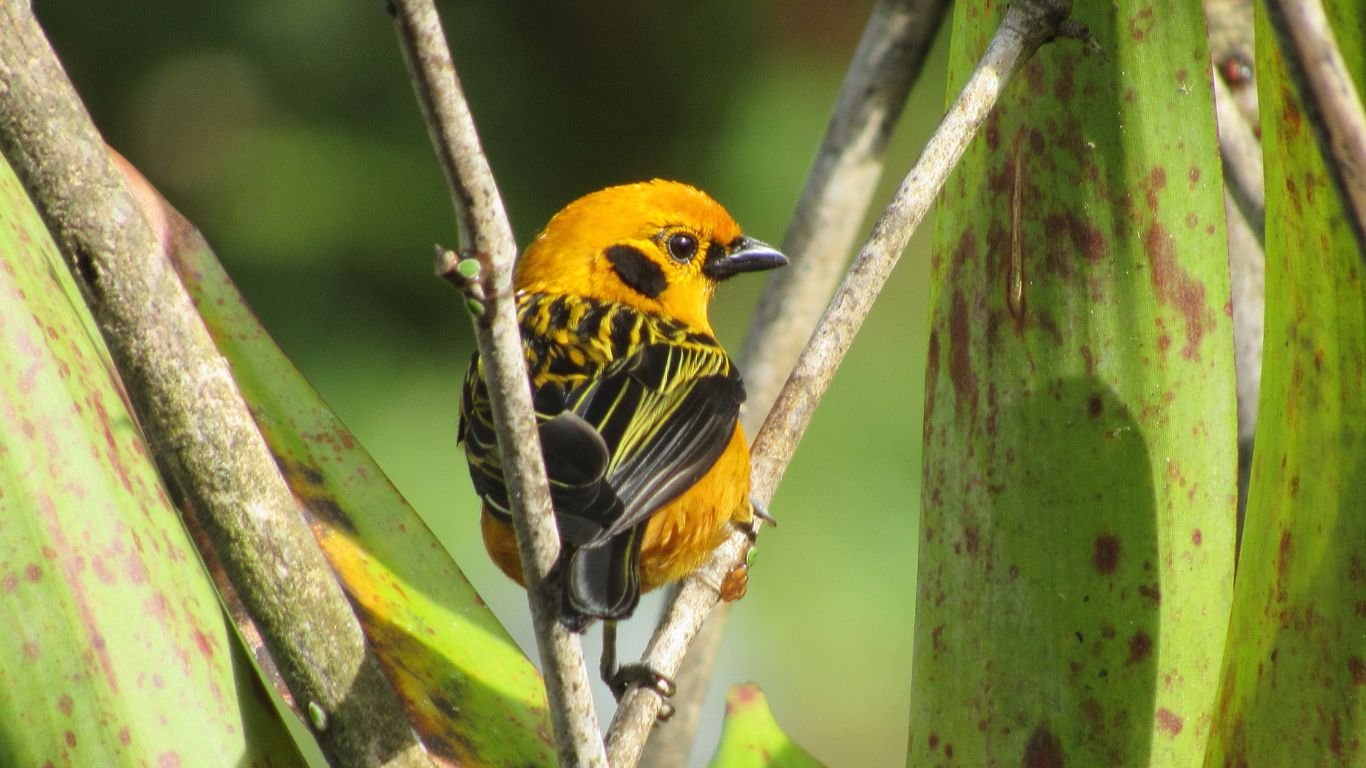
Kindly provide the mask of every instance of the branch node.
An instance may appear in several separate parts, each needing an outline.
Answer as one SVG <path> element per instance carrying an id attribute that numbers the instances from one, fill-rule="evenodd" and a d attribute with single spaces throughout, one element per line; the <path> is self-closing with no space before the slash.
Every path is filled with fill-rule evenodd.
<path id="1" fill-rule="evenodd" d="M 451 250 L 438 245 L 435 269 L 436 274 L 450 283 L 464 295 L 466 308 L 472 318 L 478 320 L 485 317 L 488 307 L 488 299 L 483 276 L 491 273 L 488 255 L 478 251 L 467 256 L 461 256 Z"/>

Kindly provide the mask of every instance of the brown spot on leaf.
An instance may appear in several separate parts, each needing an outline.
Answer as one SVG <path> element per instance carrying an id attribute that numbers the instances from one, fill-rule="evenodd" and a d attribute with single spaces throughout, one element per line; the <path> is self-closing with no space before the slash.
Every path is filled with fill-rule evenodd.
<path id="1" fill-rule="evenodd" d="M 948 649 L 942 638 L 945 625 L 941 624 L 932 629 L 932 647 L 937 652 L 943 652 Z"/>
<path id="2" fill-rule="evenodd" d="M 1283 602 L 1287 599 L 1286 580 L 1289 574 L 1290 561 L 1292 550 L 1292 539 L 1289 530 L 1284 530 L 1281 535 L 1276 561 L 1277 583 L 1277 600 Z"/>
<path id="3" fill-rule="evenodd" d="M 976 377 L 972 368 L 970 352 L 970 323 L 966 301 L 961 292 L 955 290 L 952 300 L 950 315 L 950 325 L 951 347 L 949 360 L 950 374 L 958 400 L 957 405 L 960 412 L 965 406 L 975 413 L 978 403 L 978 395 Z"/>
<path id="4" fill-rule="evenodd" d="M 1201 171 L 1199 167 L 1192 165 L 1188 171 L 1188 177 L 1191 189 L 1194 189 L 1197 185 L 1201 178 Z"/>
<path id="5" fill-rule="evenodd" d="M 1138 11 L 1129 21 L 1129 30 L 1132 38 L 1137 41 L 1142 41 L 1155 24 L 1154 13 L 1152 7 L 1147 7 Z"/>
<path id="6" fill-rule="evenodd" d="M 1141 663 L 1150 657 L 1153 649 L 1152 637 L 1142 630 L 1138 630 L 1129 638 L 1129 654 L 1126 662 L 1131 665 Z"/>
<path id="7" fill-rule="evenodd" d="M 1167 181 L 1165 168 L 1156 165 L 1150 171 L 1145 184 L 1145 199 L 1149 212 L 1156 213 L 1160 204 L 1159 195 L 1166 185 Z"/>
<path id="8" fill-rule="evenodd" d="M 1159 301 L 1175 309 L 1183 317 L 1186 333 L 1186 343 L 1182 351 L 1183 356 L 1191 360 L 1198 359 L 1198 352 L 1204 336 L 1213 324 L 1213 319 L 1206 304 L 1206 291 L 1204 285 L 1190 276 L 1177 260 L 1171 236 L 1160 223 L 1154 223 L 1145 231 L 1144 246 L 1149 262 L 1149 278 Z"/>
<path id="9" fill-rule="evenodd" d="M 211 638 L 201 630 L 195 629 L 194 633 L 196 645 L 200 653 L 207 660 L 212 660 L 214 653 L 213 643 Z"/>
<path id="10" fill-rule="evenodd" d="M 979 549 L 980 543 L 980 539 L 978 530 L 975 526 L 969 525 L 964 526 L 964 547 L 969 555 L 976 555 Z"/>
<path id="11" fill-rule="evenodd" d="M 1155 714 L 1155 718 L 1158 730 L 1165 732 L 1174 737 L 1182 731 L 1183 727 L 1183 722 L 1181 718 L 1171 711 L 1165 708 L 1158 708 Z"/>
<path id="12" fill-rule="evenodd" d="M 1353 685 L 1358 686 L 1362 686 L 1366 685 L 1366 664 L 1360 657 L 1354 656 L 1350 656 L 1347 663 Z"/>
<path id="13" fill-rule="evenodd" d="M 1201 529 L 1197 528 L 1193 529 L 1192 536 L 1192 542 L 1194 546 L 1201 546 L 1203 537 Z"/>
<path id="14" fill-rule="evenodd" d="M 1087 404 L 1088 414 L 1093 418 L 1101 416 L 1104 409 L 1103 400 L 1099 394 L 1094 393 L 1089 396 Z"/>
<path id="15" fill-rule="evenodd" d="M 1151 602 L 1155 605 L 1161 604 L 1161 595 L 1159 587 L 1155 584 L 1151 585 L 1140 585 L 1137 592 L 1143 597 Z"/>
<path id="16" fill-rule="evenodd" d="M 1092 561 L 1093 565 L 1098 572 L 1105 574 L 1113 573 L 1116 569 L 1121 551 L 1121 545 L 1119 540 L 1116 536 L 1108 534 L 1101 534 L 1094 539 L 1093 546 Z"/>
<path id="17" fill-rule="evenodd" d="M 1066 763 L 1066 757 L 1059 739 L 1052 733 L 1047 723 L 1040 723 L 1032 732 L 1026 746 L 1022 762 L 1023 768 L 1063 768 Z"/>
<path id="18" fill-rule="evenodd" d="M 935 395 L 940 365 L 940 345 L 937 331 L 932 329 L 929 337 L 926 363 L 925 410 L 926 414 L 934 412 Z M 927 431 L 932 428 L 931 419 L 925 418 L 925 427 Z"/>
<path id="19" fill-rule="evenodd" d="M 63 694 L 59 697 L 58 706 L 63 715 L 71 716 L 74 710 L 74 699 L 68 694 Z"/>

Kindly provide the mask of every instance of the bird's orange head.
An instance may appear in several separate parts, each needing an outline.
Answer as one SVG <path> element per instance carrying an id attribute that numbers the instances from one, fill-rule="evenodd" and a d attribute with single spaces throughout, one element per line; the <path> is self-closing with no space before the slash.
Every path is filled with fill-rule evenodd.
<path id="1" fill-rule="evenodd" d="M 779 267 L 788 261 L 775 249 L 744 235 L 725 209 L 703 192 L 680 182 L 656 180 L 607 188 L 579 198 L 555 215 L 541 234 L 525 249 L 515 268 L 514 285 L 520 291 L 579 296 L 624 304 L 645 311 L 670 316 L 698 329 L 711 332 L 706 309 L 718 283 L 735 274 Z"/>

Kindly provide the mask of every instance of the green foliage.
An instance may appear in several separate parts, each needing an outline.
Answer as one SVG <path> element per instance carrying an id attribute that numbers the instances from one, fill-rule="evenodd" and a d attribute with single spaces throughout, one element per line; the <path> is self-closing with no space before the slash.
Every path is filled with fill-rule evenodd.
<path id="1" fill-rule="evenodd" d="M 774 719 L 766 698 L 757 685 L 748 683 L 732 687 L 727 695 L 726 718 L 719 744 L 710 764 L 710 768 L 821 768 L 822 764 L 786 735 Z"/>
<path id="2" fill-rule="evenodd" d="M 1148 3 L 1122 2 L 1080 8 L 1107 55 L 1085 55 L 1079 45 L 1061 41 L 1042 48 L 1014 81 L 940 197 L 933 255 L 920 554 L 908 764 L 1143 765 L 1193 766 L 1203 757 L 1232 585 L 1236 460 L 1231 331 L 1221 172 L 1213 121 L 1203 20 L 1195 2 L 1171 6 L 1157 19 Z M 1005 7 L 987 2 L 957 5 L 948 93 L 956 93 Z"/>
<path id="3" fill-rule="evenodd" d="M 551 765 L 555 762 L 543 681 L 424 523 L 342 422 L 318 396 L 261 327 L 203 239 L 184 221 L 173 261 L 244 396 L 293 493 L 306 505 L 316 537 L 357 613 L 368 640 L 430 754 L 458 765 L 507 766 Z"/>
<path id="4" fill-rule="evenodd" d="M 1299 99 L 1294 95 L 1272 31 L 1263 18 L 1256 31 L 1267 194 L 1267 304 L 1262 395 L 1251 488 L 1211 750 L 1206 765 L 1366 765 L 1366 570 L 1366 502 L 1360 490 L 1366 479 L 1366 294 L 1362 279 L 1362 256 Z M 1356 1 L 1326 3 L 1359 92 L 1364 85 L 1366 9 Z"/>
<path id="5" fill-rule="evenodd" d="M 909 764 L 1150 765 L 1363 764 L 1366 633 L 1362 595 L 1366 511 L 1360 499 L 1366 322 L 1360 263 L 1314 143 L 1264 28 L 1258 31 L 1268 177 L 1268 315 L 1261 432 L 1237 591 L 1232 588 L 1234 439 L 1221 180 L 1210 119 L 1203 21 L 1194 2 L 1152 8 L 1128 1 L 1076 7 L 1108 53 L 1092 58 L 1067 41 L 1045 46 L 1013 86 L 941 199 L 933 276 L 908 258 L 834 386 L 773 507 L 784 525 L 765 536 L 750 595 L 737 614 L 720 676 L 763 679 L 783 720 L 815 751 L 858 766 L 899 764 L 908 672 L 915 653 Z M 39 8 L 102 128 L 208 230 L 273 333 L 357 431 L 355 442 L 241 308 L 222 274 L 191 277 L 218 331 L 296 489 L 339 515 L 318 528 L 416 718 L 455 735 L 446 754 L 504 763 L 549 761 L 538 679 L 435 542 L 437 536 L 526 644 L 524 595 L 484 559 L 474 500 L 453 442 L 455 401 L 470 339 L 457 296 L 427 272 L 432 240 L 453 243 L 448 205 L 382 12 L 307 3 L 265 12 L 248 4 L 212 8 L 164 2 L 116 32 L 82 5 Z M 186 764 L 297 762 L 166 501 L 70 283 L 26 204 L 0 216 L 0 531 L 0 616 L 19 629 L 0 641 L 0 764 L 150 762 L 175 748 Z M 595 15 L 471 4 L 450 15 L 456 57 L 523 243 L 559 205 L 590 188 L 643 176 L 678 177 L 710 189 L 754 232 L 776 241 L 817 141 L 861 16 L 770 4 L 740 14 L 724 4 L 655 16 L 624 3 Z M 809 764 L 774 723 L 758 691 L 740 689 L 715 765 Z M 948 90 L 961 83 L 1004 3 L 959 4 Z M 1328 2 L 1360 85 L 1365 21 L 1359 2 Z M 930 335 L 923 525 L 916 536 L 921 365 Z M 724 340 L 737 341 L 751 291 L 723 292 L 716 319 Z M 940 98 L 920 92 L 906 111 L 921 133 L 939 113 Z M 918 140 L 905 133 L 888 167 L 907 168 Z M 381 464 L 425 516 L 420 522 L 380 473 Z M 932 335 L 923 332 L 925 285 L 933 284 Z M 649 629 L 646 617 L 625 628 L 628 649 Z M 173 618 L 128 621 L 152 605 Z M 602 35 L 607 14 L 633 33 Z"/>
<path id="6" fill-rule="evenodd" d="M 228 760 L 240 766 L 297 765 L 302 762 L 219 604 L 213 588 L 174 506 L 170 503 L 138 427 L 130 415 L 107 352 L 50 237 L 4 159 L 0 158 L 0 363 L 0 624 L 7 628 L 0 636 L 0 764 L 11 766 L 66 765 L 213 765 Z"/>

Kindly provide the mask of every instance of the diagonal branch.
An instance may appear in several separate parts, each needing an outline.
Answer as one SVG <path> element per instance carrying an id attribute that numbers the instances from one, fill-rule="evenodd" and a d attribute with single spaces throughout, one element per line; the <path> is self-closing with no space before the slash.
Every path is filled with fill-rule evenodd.
<path id="1" fill-rule="evenodd" d="M 880 0 L 872 10 L 841 88 L 825 135 L 781 246 L 791 263 L 768 279 L 745 341 L 741 362 L 748 394 L 744 425 L 752 434 L 772 402 L 837 285 L 882 174 L 886 147 L 948 6 L 947 0 Z M 641 764 L 656 768 L 685 765 L 729 612 L 723 603 L 710 616 L 690 648 L 676 681 L 675 714 L 668 728 L 651 735 Z"/>
<path id="2" fill-rule="evenodd" d="M 1266 3 L 1269 18 L 1276 32 L 1280 48 L 1315 132 L 1327 167 L 1345 203 L 1345 210 L 1362 255 L 1366 260 L 1366 112 L 1319 0 L 1272 0 Z"/>
<path id="3" fill-rule="evenodd" d="M 452 197 L 466 251 L 480 267 L 479 284 L 482 311 L 475 313 L 476 340 L 483 362 L 540 658 L 561 765 L 601 766 L 606 764 L 603 742 L 599 734 L 579 638 L 558 621 L 559 594 L 553 580 L 546 578 L 558 557 L 559 544 L 531 401 L 510 276 L 517 248 L 488 163 L 482 149 L 432 0 L 393 0 L 387 5 L 393 16 L 404 56 Z M 442 275 L 453 275 L 457 265 L 450 258 L 437 264 Z"/>
<path id="4" fill-rule="evenodd" d="M 180 505 L 198 517 L 264 637 L 274 659 L 327 757 L 340 765 L 429 765 L 394 693 L 367 645 L 360 627 L 235 386 L 229 372 L 154 234 L 111 162 L 106 148 L 25 1 L 0 1 L 0 145 L 58 243 L 107 342 L 148 441 Z"/>
<path id="5" fill-rule="evenodd" d="M 760 503 L 769 502 L 823 393 L 915 227 L 921 221 L 958 159 L 989 113 L 1007 82 L 1041 44 L 1058 34 L 1071 10 L 1068 0 L 1028 0 L 1012 3 L 975 71 L 877 223 L 817 327 L 754 442 L 753 495 Z M 717 586 L 728 572 L 742 563 L 751 540 L 739 531 L 717 549 L 707 563 L 686 580 L 677 600 L 648 644 L 644 661 L 663 675 L 675 675 L 683 655 L 706 616 L 718 600 Z M 633 687 L 623 698 L 607 734 L 611 764 L 620 768 L 636 764 L 644 740 L 659 711 L 661 700 L 654 692 Z"/>

